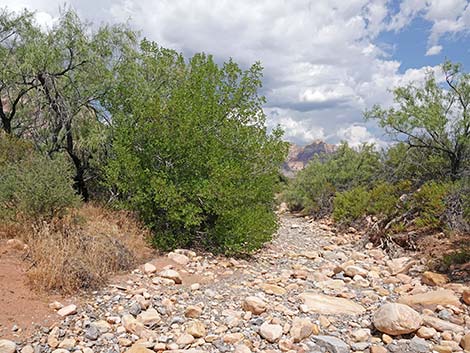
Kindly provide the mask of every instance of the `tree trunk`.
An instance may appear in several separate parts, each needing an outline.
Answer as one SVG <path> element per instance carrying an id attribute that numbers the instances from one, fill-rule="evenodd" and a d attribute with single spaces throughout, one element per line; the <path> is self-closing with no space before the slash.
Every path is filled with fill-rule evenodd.
<path id="1" fill-rule="evenodd" d="M 12 133 L 11 126 L 11 119 L 9 119 L 3 110 L 4 109 L 0 110 L 0 116 L 2 124 L 2 129 L 3 129 L 5 133 L 10 134 Z"/>

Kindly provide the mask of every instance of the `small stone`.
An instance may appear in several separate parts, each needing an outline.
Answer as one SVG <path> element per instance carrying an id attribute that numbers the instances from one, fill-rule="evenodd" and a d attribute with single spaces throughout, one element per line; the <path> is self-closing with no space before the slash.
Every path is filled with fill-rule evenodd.
<path id="1" fill-rule="evenodd" d="M 281 325 L 277 324 L 270 324 L 266 322 L 260 326 L 259 334 L 262 337 L 268 341 L 268 342 L 273 343 L 279 340 L 283 333 L 283 329 Z"/>
<path id="2" fill-rule="evenodd" d="M 470 351 L 470 333 L 466 333 L 462 338 L 460 342 L 460 346 L 466 351 Z"/>
<path id="3" fill-rule="evenodd" d="M 53 301 L 55 302 L 51 302 L 49 305 L 50 308 L 55 310 L 59 310 L 63 308 L 63 304 L 57 301 Z"/>
<path id="4" fill-rule="evenodd" d="M 31 345 L 27 345 L 23 347 L 20 352 L 23 353 L 34 353 L 34 349 Z"/>
<path id="5" fill-rule="evenodd" d="M 242 304 L 242 308 L 247 311 L 251 312 L 256 315 L 258 315 L 262 313 L 266 310 L 267 304 L 261 299 L 257 297 L 253 296 L 246 297 Z"/>
<path id="6" fill-rule="evenodd" d="M 452 347 L 448 346 L 438 345 L 434 345 L 433 348 L 433 352 L 444 353 L 452 353 L 453 350 Z"/>
<path id="7" fill-rule="evenodd" d="M 383 305 L 374 315 L 373 322 L 375 327 L 382 332 L 391 335 L 398 335 L 411 333 L 417 331 L 421 326 L 423 321 L 419 313 L 406 305 L 393 303 Z"/>
<path id="8" fill-rule="evenodd" d="M 430 328 L 428 327 L 422 326 L 416 333 L 417 336 L 425 339 L 429 339 L 433 337 L 437 332 L 434 328 Z"/>
<path id="9" fill-rule="evenodd" d="M 462 294 L 462 298 L 464 302 L 468 305 L 470 305 L 470 289 L 465 289 Z"/>
<path id="10" fill-rule="evenodd" d="M 381 346 L 371 346 L 370 349 L 370 353 L 387 353 L 388 351 L 385 347 Z"/>
<path id="11" fill-rule="evenodd" d="M 62 317 L 65 317 L 76 313 L 77 312 L 77 308 L 76 305 L 72 304 L 69 305 L 64 307 L 57 311 L 57 314 Z"/>
<path id="12" fill-rule="evenodd" d="M 325 349 L 331 353 L 349 353 L 350 351 L 349 347 L 346 343 L 339 339 L 335 337 L 331 336 L 314 336 L 313 339 L 317 344 L 319 346 Z"/>
<path id="13" fill-rule="evenodd" d="M 293 323 L 292 321 L 292 326 L 290 329 L 290 334 L 293 339 L 294 342 L 297 343 L 310 336 L 313 332 L 313 328 L 314 324 L 308 319 L 304 318 L 294 318 Z"/>
<path id="14" fill-rule="evenodd" d="M 98 328 L 94 325 L 91 325 L 86 329 L 85 334 L 85 338 L 89 339 L 90 340 L 97 340 L 99 336 L 99 332 Z"/>
<path id="15" fill-rule="evenodd" d="M 355 342 L 363 342 L 368 341 L 371 335 L 371 333 L 369 329 L 359 329 L 352 332 L 352 338 L 353 338 Z"/>
<path id="16" fill-rule="evenodd" d="M 16 343 L 12 341 L 4 339 L 0 339 L 0 353 L 15 353 L 16 351 Z"/>
<path id="17" fill-rule="evenodd" d="M 160 322 L 161 320 L 160 314 L 154 308 L 150 308 L 145 311 L 140 313 L 137 317 L 137 320 L 146 326 L 151 326 L 155 324 Z"/>
<path id="18" fill-rule="evenodd" d="M 189 305 L 186 309 L 184 314 L 185 314 L 186 317 L 191 318 L 196 318 L 200 316 L 202 312 L 202 310 L 200 306 L 194 305 Z"/>
<path id="19" fill-rule="evenodd" d="M 151 263 L 145 263 L 144 266 L 144 272 L 148 274 L 151 274 L 156 272 L 157 270 L 156 266 Z"/>
<path id="20" fill-rule="evenodd" d="M 59 344 L 59 348 L 68 349 L 66 350 L 71 350 L 75 347 L 76 343 L 75 339 L 71 338 L 66 338 Z"/>
<path id="21" fill-rule="evenodd" d="M 206 330 L 205 326 L 201 321 L 197 320 L 194 320 L 189 323 L 188 324 L 186 328 L 186 332 L 196 338 L 204 337 L 206 334 Z"/>
<path id="22" fill-rule="evenodd" d="M 260 287 L 265 293 L 281 296 L 283 295 L 287 292 L 285 288 L 276 285 L 270 284 L 261 284 Z"/>
<path id="23" fill-rule="evenodd" d="M 177 263 L 180 265 L 184 266 L 188 264 L 190 261 L 190 259 L 185 255 L 173 252 L 171 252 L 168 254 L 168 258 Z"/>
<path id="24" fill-rule="evenodd" d="M 421 282 L 428 285 L 433 286 L 441 286 L 449 282 L 449 278 L 445 275 L 429 271 L 427 271 L 422 274 Z"/>
<path id="25" fill-rule="evenodd" d="M 132 347 L 125 352 L 127 353 L 155 353 L 155 352 L 149 349 L 142 344 L 141 344 L 135 343 L 137 344 L 132 345 Z"/>
<path id="26" fill-rule="evenodd" d="M 382 337 L 382 341 L 386 344 L 388 345 L 389 344 L 393 342 L 393 338 L 390 336 L 386 334 L 383 334 Z"/>
<path id="27" fill-rule="evenodd" d="M 176 284 L 180 284 L 182 283 L 182 279 L 180 275 L 177 271 L 169 269 L 162 271 L 159 274 L 160 277 L 173 280 Z"/>
<path id="28" fill-rule="evenodd" d="M 184 332 L 176 341 L 176 343 L 181 346 L 185 346 L 193 343 L 195 340 L 193 336 L 189 334 L 185 333 Z"/>
<path id="29" fill-rule="evenodd" d="M 240 344 L 235 347 L 234 353 L 251 353 L 251 349 L 247 346 L 244 344 Z"/>

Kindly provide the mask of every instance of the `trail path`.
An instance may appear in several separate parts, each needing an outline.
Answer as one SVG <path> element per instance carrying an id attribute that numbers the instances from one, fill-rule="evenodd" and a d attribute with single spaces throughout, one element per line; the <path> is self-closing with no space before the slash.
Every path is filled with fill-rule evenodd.
<path id="1" fill-rule="evenodd" d="M 52 327 L 39 329 L 29 339 L 18 342 L 17 349 L 23 353 L 67 353 L 116 352 L 145 353 L 165 351 L 182 352 L 319 352 L 342 353 L 353 351 L 378 353 L 389 352 L 462 352 L 464 347 L 470 351 L 470 309 L 463 299 L 470 301 L 470 295 L 465 284 L 445 283 L 445 279 L 434 273 L 422 275 L 425 268 L 418 259 L 402 258 L 391 261 L 381 250 L 370 246 L 362 247 L 357 233 L 338 234 L 327 225 L 285 215 L 281 219 L 281 227 L 275 239 L 252 258 L 239 260 L 203 255 L 184 250 L 169 254 L 168 258 L 155 260 L 125 276 L 115 278 L 108 287 L 76 302 L 76 309 L 67 314 L 68 307 L 61 309 L 66 315 Z M 415 316 L 399 311 L 385 311 L 384 303 L 404 303 L 417 310 Z M 411 328 L 414 332 L 399 336 L 391 331 Z M 379 309 L 384 310 L 374 323 L 390 335 L 378 331 L 373 323 Z M 2 347 L 0 342 L 0 353 L 8 353 Z"/>

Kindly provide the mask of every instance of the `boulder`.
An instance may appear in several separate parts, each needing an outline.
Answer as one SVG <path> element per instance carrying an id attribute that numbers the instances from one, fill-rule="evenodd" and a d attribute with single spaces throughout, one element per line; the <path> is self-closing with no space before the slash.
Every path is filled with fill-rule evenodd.
<path id="1" fill-rule="evenodd" d="M 419 313 L 406 305 L 393 303 L 389 303 L 380 307 L 373 317 L 374 326 L 381 332 L 385 333 L 391 336 L 411 333 L 417 331 L 421 326 L 423 321 Z"/>
<path id="2" fill-rule="evenodd" d="M 445 331 L 449 331 L 457 333 L 461 333 L 465 332 L 463 327 L 447 321 L 432 316 L 426 315 L 424 315 L 423 318 L 424 324 L 433 328 L 441 332 Z"/>
<path id="3" fill-rule="evenodd" d="M 180 265 L 184 266 L 188 264 L 190 261 L 190 260 L 186 255 L 178 253 L 172 252 L 171 251 L 168 255 L 168 258 L 177 263 Z"/>

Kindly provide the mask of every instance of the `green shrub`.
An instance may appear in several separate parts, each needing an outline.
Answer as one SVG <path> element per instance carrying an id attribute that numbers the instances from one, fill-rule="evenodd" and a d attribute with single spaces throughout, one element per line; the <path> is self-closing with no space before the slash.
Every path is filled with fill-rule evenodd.
<path id="1" fill-rule="evenodd" d="M 332 212 L 332 202 L 335 192 L 341 192 L 359 186 L 367 186 L 377 179 L 380 172 L 380 157 L 374 146 L 365 144 L 357 150 L 349 147 L 346 143 L 342 143 L 336 152 L 331 155 L 313 159 L 304 170 L 300 171 L 284 192 L 283 199 L 292 210 L 302 210 L 306 213 L 314 214 L 320 217 Z"/>
<path id="2" fill-rule="evenodd" d="M 163 51 L 149 43 L 143 43 L 144 56 L 142 66 L 128 72 L 120 93 L 130 97 L 123 113 L 121 95 L 116 94 L 116 102 L 109 102 L 115 126 L 112 157 L 107 168 L 107 184 L 119 193 L 122 205 L 138 212 L 143 220 L 153 231 L 153 244 L 164 249 L 179 247 L 203 247 L 231 254 L 251 252 L 271 237 L 277 227 L 274 211 L 274 196 L 279 180 L 278 173 L 287 151 L 286 144 L 281 141 L 281 131 L 276 129 L 268 135 L 262 108 L 264 99 L 256 94 L 260 84 L 261 67 L 257 64 L 243 72 L 232 60 L 220 67 L 214 63 L 211 57 L 196 55 L 186 64 L 178 54 L 170 51 Z M 157 87 L 152 76 L 165 83 Z M 122 70 L 129 70 L 129 65 Z"/>
<path id="3" fill-rule="evenodd" d="M 33 153 L 30 157 L 14 162 L 6 163 L 0 171 L 0 219 L 8 219 L 12 220 L 19 216 L 23 216 L 34 219 L 51 218 L 55 216 L 61 216 L 67 208 L 76 206 L 79 200 L 72 187 L 72 178 L 73 172 L 70 166 L 63 158 L 59 158 L 52 160 L 47 157 L 41 156 Z"/>
<path id="4" fill-rule="evenodd" d="M 411 182 L 404 180 L 394 184 L 383 181 L 374 186 L 370 191 L 370 202 L 367 208 L 367 214 L 375 215 L 381 218 L 390 218 L 399 212 L 400 203 L 400 196 L 406 193 L 410 192 Z"/>
<path id="5" fill-rule="evenodd" d="M 439 228 L 443 226 L 442 217 L 446 210 L 446 205 L 445 200 L 451 189 L 452 185 L 453 184 L 449 183 L 431 181 L 424 184 L 412 195 L 410 202 L 410 207 L 414 208 L 417 216 L 415 219 L 415 225 L 420 228 Z"/>
<path id="6" fill-rule="evenodd" d="M 6 134 L 0 131 L 0 168 L 3 168 L 7 163 L 17 162 L 26 158 L 31 155 L 34 151 L 33 146 L 31 142 L 14 137 Z"/>
<path id="7" fill-rule="evenodd" d="M 350 190 L 338 193 L 335 194 L 333 205 L 333 219 L 337 222 L 348 224 L 353 222 L 365 215 L 370 201 L 370 194 L 365 187 L 357 187 Z"/>

